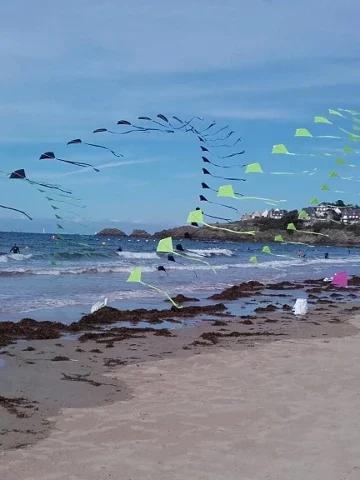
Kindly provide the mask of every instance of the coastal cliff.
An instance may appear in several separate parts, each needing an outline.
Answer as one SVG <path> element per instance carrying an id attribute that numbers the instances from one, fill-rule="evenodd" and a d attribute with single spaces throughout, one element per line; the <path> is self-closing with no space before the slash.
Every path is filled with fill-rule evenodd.
<path id="1" fill-rule="evenodd" d="M 320 222 L 313 225 L 304 225 L 304 222 L 297 221 L 296 226 L 298 230 L 308 230 L 316 233 L 306 233 L 298 231 L 287 231 L 286 228 L 287 223 L 280 220 L 273 220 L 269 222 L 264 219 L 254 221 L 254 220 L 234 222 L 223 224 L 213 224 L 217 227 L 231 229 L 240 233 L 233 233 L 222 230 L 205 227 L 184 226 L 163 230 L 155 233 L 154 237 L 161 238 L 168 236 L 178 239 L 188 238 L 193 240 L 214 241 L 236 241 L 241 242 L 245 241 L 256 242 L 273 242 L 275 236 L 281 234 L 285 242 L 301 242 L 309 244 L 349 246 L 360 246 L 360 225 L 346 225 L 329 222 Z M 255 231 L 255 235 L 243 234 L 239 232 Z"/>

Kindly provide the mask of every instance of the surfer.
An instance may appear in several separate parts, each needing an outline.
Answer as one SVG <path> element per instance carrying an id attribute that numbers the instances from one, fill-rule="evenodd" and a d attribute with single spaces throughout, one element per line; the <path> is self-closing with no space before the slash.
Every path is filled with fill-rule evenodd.
<path id="1" fill-rule="evenodd" d="M 20 253 L 20 249 L 19 248 L 16 244 L 16 242 L 11 249 L 10 252 L 12 254 L 18 254 Z"/>
<path id="2" fill-rule="evenodd" d="M 119 246 L 117 250 L 117 252 L 122 252 L 122 247 Z"/>

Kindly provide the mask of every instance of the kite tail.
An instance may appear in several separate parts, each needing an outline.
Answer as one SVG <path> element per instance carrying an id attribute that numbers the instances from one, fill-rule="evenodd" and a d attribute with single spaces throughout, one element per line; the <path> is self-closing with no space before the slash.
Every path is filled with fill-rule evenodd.
<path id="1" fill-rule="evenodd" d="M 124 155 L 116 152 L 108 147 L 101 145 L 90 143 L 84 142 L 84 144 L 98 148 L 100 148 L 105 149 L 111 152 L 114 156 L 119 157 L 124 157 Z"/>
<path id="2" fill-rule="evenodd" d="M 272 252 L 270 253 L 266 253 L 273 256 L 274 256 L 286 258 L 289 258 L 296 259 L 296 257 L 288 255 L 278 254 L 272 253 Z M 286 243 L 285 241 L 284 243 Z"/>
<path id="3" fill-rule="evenodd" d="M 249 200 L 258 200 L 268 202 L 280 203 L 286 201 L 284 200 L 277 200 L 269 198 L 258 197 L 252 196 L 244 196 L 240 199 Z"/>
<path id="4" fill-rule="evenodd" d="M 320 236 L 329 237 L 329 235 L 320 233 L 319 232 L 307 231 L 299 230 L 295 230 L 301 233 L 310 234 L 318 235 Z"/>
<path id="5" fill-rule="evenodd" d="M 303 245 L 309 247 L 313 247 L 315 246 L 302 242 L 295 242 L 285 241 L 280 243 L 285 244 Z"/>
<path id="6" fill-rule="evenodd" d="M 235 156 L 244 154 L 245 152 L 245 150 L 241 150 L 243 151 L 235 153 L 228 155 L 220 157 L 224 159 L 227 158 L 231 158 Z"/>
<path id="7" fill-rule="evenodd" d="M 231 168 L 237 168 L 247 166 L 243 164 L 238 164 L 224 165 L 220 165 L 209 160 L 206 162 L 204 163 L 209 163 L 214 166 L 220 168 L 228 169 Z"/>
<path id="8" fill-rule="evenodd" d="M 1 208 L 17 212 L 22 214 L 28 218 L 30 220 L 32 220 L 32 217 L 30 215 L 23 211 L 15 208 L 2 205 L 0 205 L 0 209 Z"/>
<path id="9" fill-rule="evenodd" d="M 139 283 L 143 284 L 145 286 L 165 295 L 169 300 L 172 304 L 174 306 L 179 309 L 183 308 L 183 306 L 176 303 L 165 290 L 163 290 L 153 285 L 146 283 L 141 280 Z"/>
<path id="10" fill-rule="evenodd" d="M 46 188 L 57 190 L 66 194 L 72 195 L 72 192 L 67 190 L 65 190 L 54 184 L 48 184 L 37 182 L 34 181 L 27 178 L 24 179 L 30 184 L 40 186 Z M 41 190 L 38 191 L 40 191 L 43 193 L 45 193 Z"/>
<path id="11" fill-rule="evenodd" d="M 191 123 L 195 120 L 197 119 L 200 120 L 204 120 L 200 117 L 195 116 L 193 117 L 189 120 L 184 122 L 183 123 L 181 127 L 177 127 L 177 129 L 181 129 L 187 127 L 185 126 L 191 125 L 192 127 Z M 178 120 L 177 117 L 176 119 Z"/>
<path id="12" fill-rule="evenodd" d="M 229 128 L 229 125 L 227 125 L 214 132 L 213 132 L 209 134 L 204 135 L 204 137 L 214 136 L 219 134 L 221 132 Z"/>
<path id="13" fill-rule="evenodd" d="M 249 235 L 254 235 L 257 233 L 254 231 L 237 231 L 222 227 L 218 227 L 205 223 L 202 224 L 206 226 L 208 226 L 207 227 L 220 230 L 225 231 L 232 233 L 238 234 Z"/>
<path id="14" fill-rule="evenodd" d="M 209 201 L 207 202 L 215 205 L 218 205 L 226 208 L 231 209 L 237 212 L 239 212 L 239 210 L 235 207 L 234 207 L 220 203 Z"/>
<path id="15" fill-rule="evenodd" d="M 227 180 L 234 181 L 245 181 L 243 182 L 247 181 L 247 179 L 241 178 L 224 177 L 213 175 L 211 173 L 211 177 L 212 175 L 213 177 Z"/>
<path id="16" fill-rule="evenodd" d="M 187 256 L 183 255 L 182 255 L 176 252 L 173 253 L 183 258 L 187 259 L 191 258 L 191 260 L 199 262 L 205 264 L 215 273 L 217 273 L 214 267 L 212 267 L 210 263 L 203 260 L 202 260 L 195 258 L 194 259 L 192 255 Z"/>
<path id="17" fill-rule="evenodd" d="M 228 218 L 223 217 L 219 217 L 207 214 L 204 211 L 204 214 L 206 217 L 218 220 L 222 220 L 227 222 L 230 223 L 232 222 L 232 220 Z"/>
<path id="18" fill-rule="evenodd" d="M 75 165 L 81 167 L 85 168 L 88 167 L 92 168 L 94 171 L 99 172 L 99 170 L 92 165 L 84 162 L 81 162 L 71 161 L 63 159 L 57 158 L 57 160 L 62 162 Z"/>

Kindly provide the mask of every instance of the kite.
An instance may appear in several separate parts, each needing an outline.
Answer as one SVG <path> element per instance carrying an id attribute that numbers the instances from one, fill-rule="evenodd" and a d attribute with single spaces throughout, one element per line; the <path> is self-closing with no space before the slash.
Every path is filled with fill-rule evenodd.
<path id="1" fill-rule="evenodd" d="M 157 253 L 160 254 L 166 253 L 168 256 L 168 260 L 176 262 L 175 261 L 174 255 L 181 257 L 185 259 L 188 259 L 202 263 L 206 265 L 216 273 L 216 270 L 207 262 L 198 258 L 195 258 L 195 256 L 184 253 L 180 253 L 176 250 L 174 250 L 173 244 L 172 237 L 165 237 L 159 241 L 156 250 Z M 173 258 L 169 259 L 169 256 Z"/>
<path id="2" fill-rule="evenodd" d="M 256 162 L 256 163 L 247 164 L 242 166 L 246 166 L 245 174 L 246 173 L 263 173 L 263 170 L 261 164 Z"/>
<path id="3" fill-rule="evenodd" d="M 49 202 L 51 209 L 55 211 L 61 209 L 53 204 L 58 203 L 62 203 L 81 208 L 85 208 L 83 206 L 72 203 L 64 200 L 60 200 L 54 197 L 54 193 L 65 198 L 72 200 L 77 200 L 72 197 L 72 192 L 67 190 L 63 189 L 57 185 L 35 181 L 28 178 L 24 169 L 18 169 L 9 174 L 8 174 L 10 179 L 21 180 L 25 181 L 32 186 L 43 195 L 45 199 Z M 64 218 L 59 215 L 55 213 L 56 220 L 61 220 Z M 63 231 L 63 226 L 57 222 L 57 227 Z M 52 190 L 52 195 L 51 198 L 48 194 L 48 189 Z M 61 192 L 63 193 L 56 193 Z"/>
<path id="4" fill-rule="evenodd" d="M 242 178 L 224 177 L 215 175 L 208 171 L 207 169 L 203 168 L 202 167 L 202 171 L 204 175 L 209 175 L 215 178 L 216 178 L 233 181 L 241 181 L 245 182 L 247 180 L 243 178 Z"/>
<path id="5" fill-rule="evenodd" d="M 93 169 L 94 171 L 99 172 L 99 169 L 98 169 L 91 164 L 83 162 L 72 161 L 59 158 L 55 156 L 54 152 L 45 152 L 38 158 L 41 160 L 55 160 L 66 163 L 76 165 L 74 166 L 85 167 L 83 168 L 89 167 Z"/>
<path id="6" fill-rule="evenodd" d="M 189 212 L 187 219 L 187 223 L 188 223 L 195 226 L 202 225 L 203 225 L 209 228 L 225 231 L 232 233 L 243 235 L 255 235 L 256 231 L 245 231 L 233 230 L 228 228 L 220 227 L 209 224 L 204 221 L 204 217 L 203 212 L 199 209 Z"/>
<path id="7" fill-rule="evenodd" d="M 127 282 L 132 283 L 138 283 L 148 287 L 149 288 L 154 290 L 166 296 L 172 304 L 172 305 L 178 309 L 184 308 L 182 306 L 175 302 L 167 292 L 151 284 L 147 283 L 142 280 L 142 271 L 140 267 L 135 267 L 131 272 L 128 278 L 127 277 Z"/>
<path id="8" fill-rule="evenodd" d="M 64 193 L 71 195 L 71 192 L 63 189 L 61 188 L 57 185 L 39 182 L 34 181 L 28 178 L 27 177 L 24 169 L 20 169 L 12 172 L 13 173 L 8 174 L 10 179 L 19 179 L 24 180 L 30 184 L 33 185 L 38 186 L 49 189 L 57 190 Z M 44 191 L 40 190 L 42 193 L 44 193 Z M 0 172 L 3 173 L 5 172 Z"/>
<path id="9" fill-rule="evenodd" d="M 288 230 L 286 231 L 292 232 L 296 231 L 300 233 L 310 234 L 322 236 L 327 237 L 329 237 L 329 235 L 320 233 L 318 232 L 308 231 L 302 230 L 298 230 L 294 223 L 289 223 L 286 228 Z"/>
<path id="10" fill-rule="evenodd" d="M 283 203 L 281 202 L 286 202 L 286 200 L 275 200 L 270 198 L 253 196 L 245 196 L 238 197 L 235 193 L 231 184 L 227 185 L 223 185 L 218 188 L 217 195 L 219 197 L 231 198 L 241 200 L 258 200 L 267 202 L 271 202 L 274 204 Z"/>
<path id="11" fill-rule="evenodd" d="M 285 144 L 274 144 L 272 148 L 272 154 L 289 155 L 294 156 L 298 155 L 302 155 L 315 156 L 315 154 L 311 153 L 298 153 L 290 152 L 286 146 Z"/>
<path id="12" fill-rule="evenodd" d="M 295 132 L 295 137 L 299 137 L 318 138 L 340 139 L 343 137 L 331 135 L 318 135 L 314 136 L 310 131 L 309 129 L 305 128 L 297 128 Z"/>
<path id="13" fill-rule="evenodd" d="M 234 210 L 238 212 L 239 210 L 237 208 L 223 204 L 215 202 L 210 201 L 203 195 L 199 195 L 200 201 L 202 201 L 207 202 L 212 204 L 217 205 Z"/>
<path id="14" fill-rule="evenodd" d="M 343 288 L 347 288 L 348 286 L 348 276 L 347 272 L 339 272 L 335 273 L 332 279 L 332 285 L 335 286 Z"/>
<path id="15" fill-rule="evenodd" d="M 207 157 L 203 156 L 202 155 L 202 160 L 204 163 L 208 163 L 216 167 L 223 168 L 227 168 L 225 169 L 237 167 L 243 167 L 247 165 L 244 165 L 235 164 L 229 165 L 220 165 L 213 162 L 208 159 Z"/>
<path id="16" fill-rule="evenodd" d="M 208 189 L 212 191 L 217 193 L 219 191 L 216 189 L 214 189 L 207 184 L 203 182 L 202 181 L 201 185 L 203 189 Z M 244 194 L 237 192 L 233 192 L 237 195 L 240 196 L 244 196 Z"/>
<path id="17" fill-rule="evenodd" d="M 160 265 L 160 266 L 157 267 L 157 271 L 162 271 L 166 273 L 167 275 L 167 272 L 165 268 L 165 267 Z"/>
<path id="18" fill-rule="evenodd" d="M 184 249 L 184 247 L 180 244 L 176 244 L 176 246 L 175 247 L 177 251 L 184 252 L 188 251 L 190 255 L 195 256 L 202 257 L 206 256 L 199 253 L 195 252 L 192 250 L 188 250 Z"/>

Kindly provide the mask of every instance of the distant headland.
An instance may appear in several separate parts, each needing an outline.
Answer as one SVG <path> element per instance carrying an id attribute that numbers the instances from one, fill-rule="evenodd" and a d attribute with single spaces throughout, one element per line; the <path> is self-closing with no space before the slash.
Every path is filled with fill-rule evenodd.
<path id="1" fill-rule="evenodd" d="M 345 205 L 341 200 L 333 204 L 322 204 L 312 207 L 307 207 L 299 211 L 297 210 L 290 211 L 275 209 L 244 215 L 239 221 L 212 224 L 219 227 L 223 227 L 235 231 L 233 233 L 204 226 L 199 227 L 188 225 L 165 229 L 151 234 L 143 230 L 134 230 L 129 236 L 139 238 L 160 238 L 171 236 L 176 239 L 185 239 L 209 241 L 234 241 L 241 242 L 245 241 L 258 242 L 270 242 L 275 240 L 275 236 L 281 234 L 284 242 L 296 242 L 310 244 L 349 246 L 360 246 L 360 207 Z M 112 228 L 97 232 L 97 236 L 118 237 L 128 236 L 123 231 Z M 241 235 L 241 231 L 256 231 L 255 236 Z M 287 230 L 288 223 L 293 223 L 298 231 Z M 306 230 L 322 234 L 318 235 L 299 231 Z"/>

